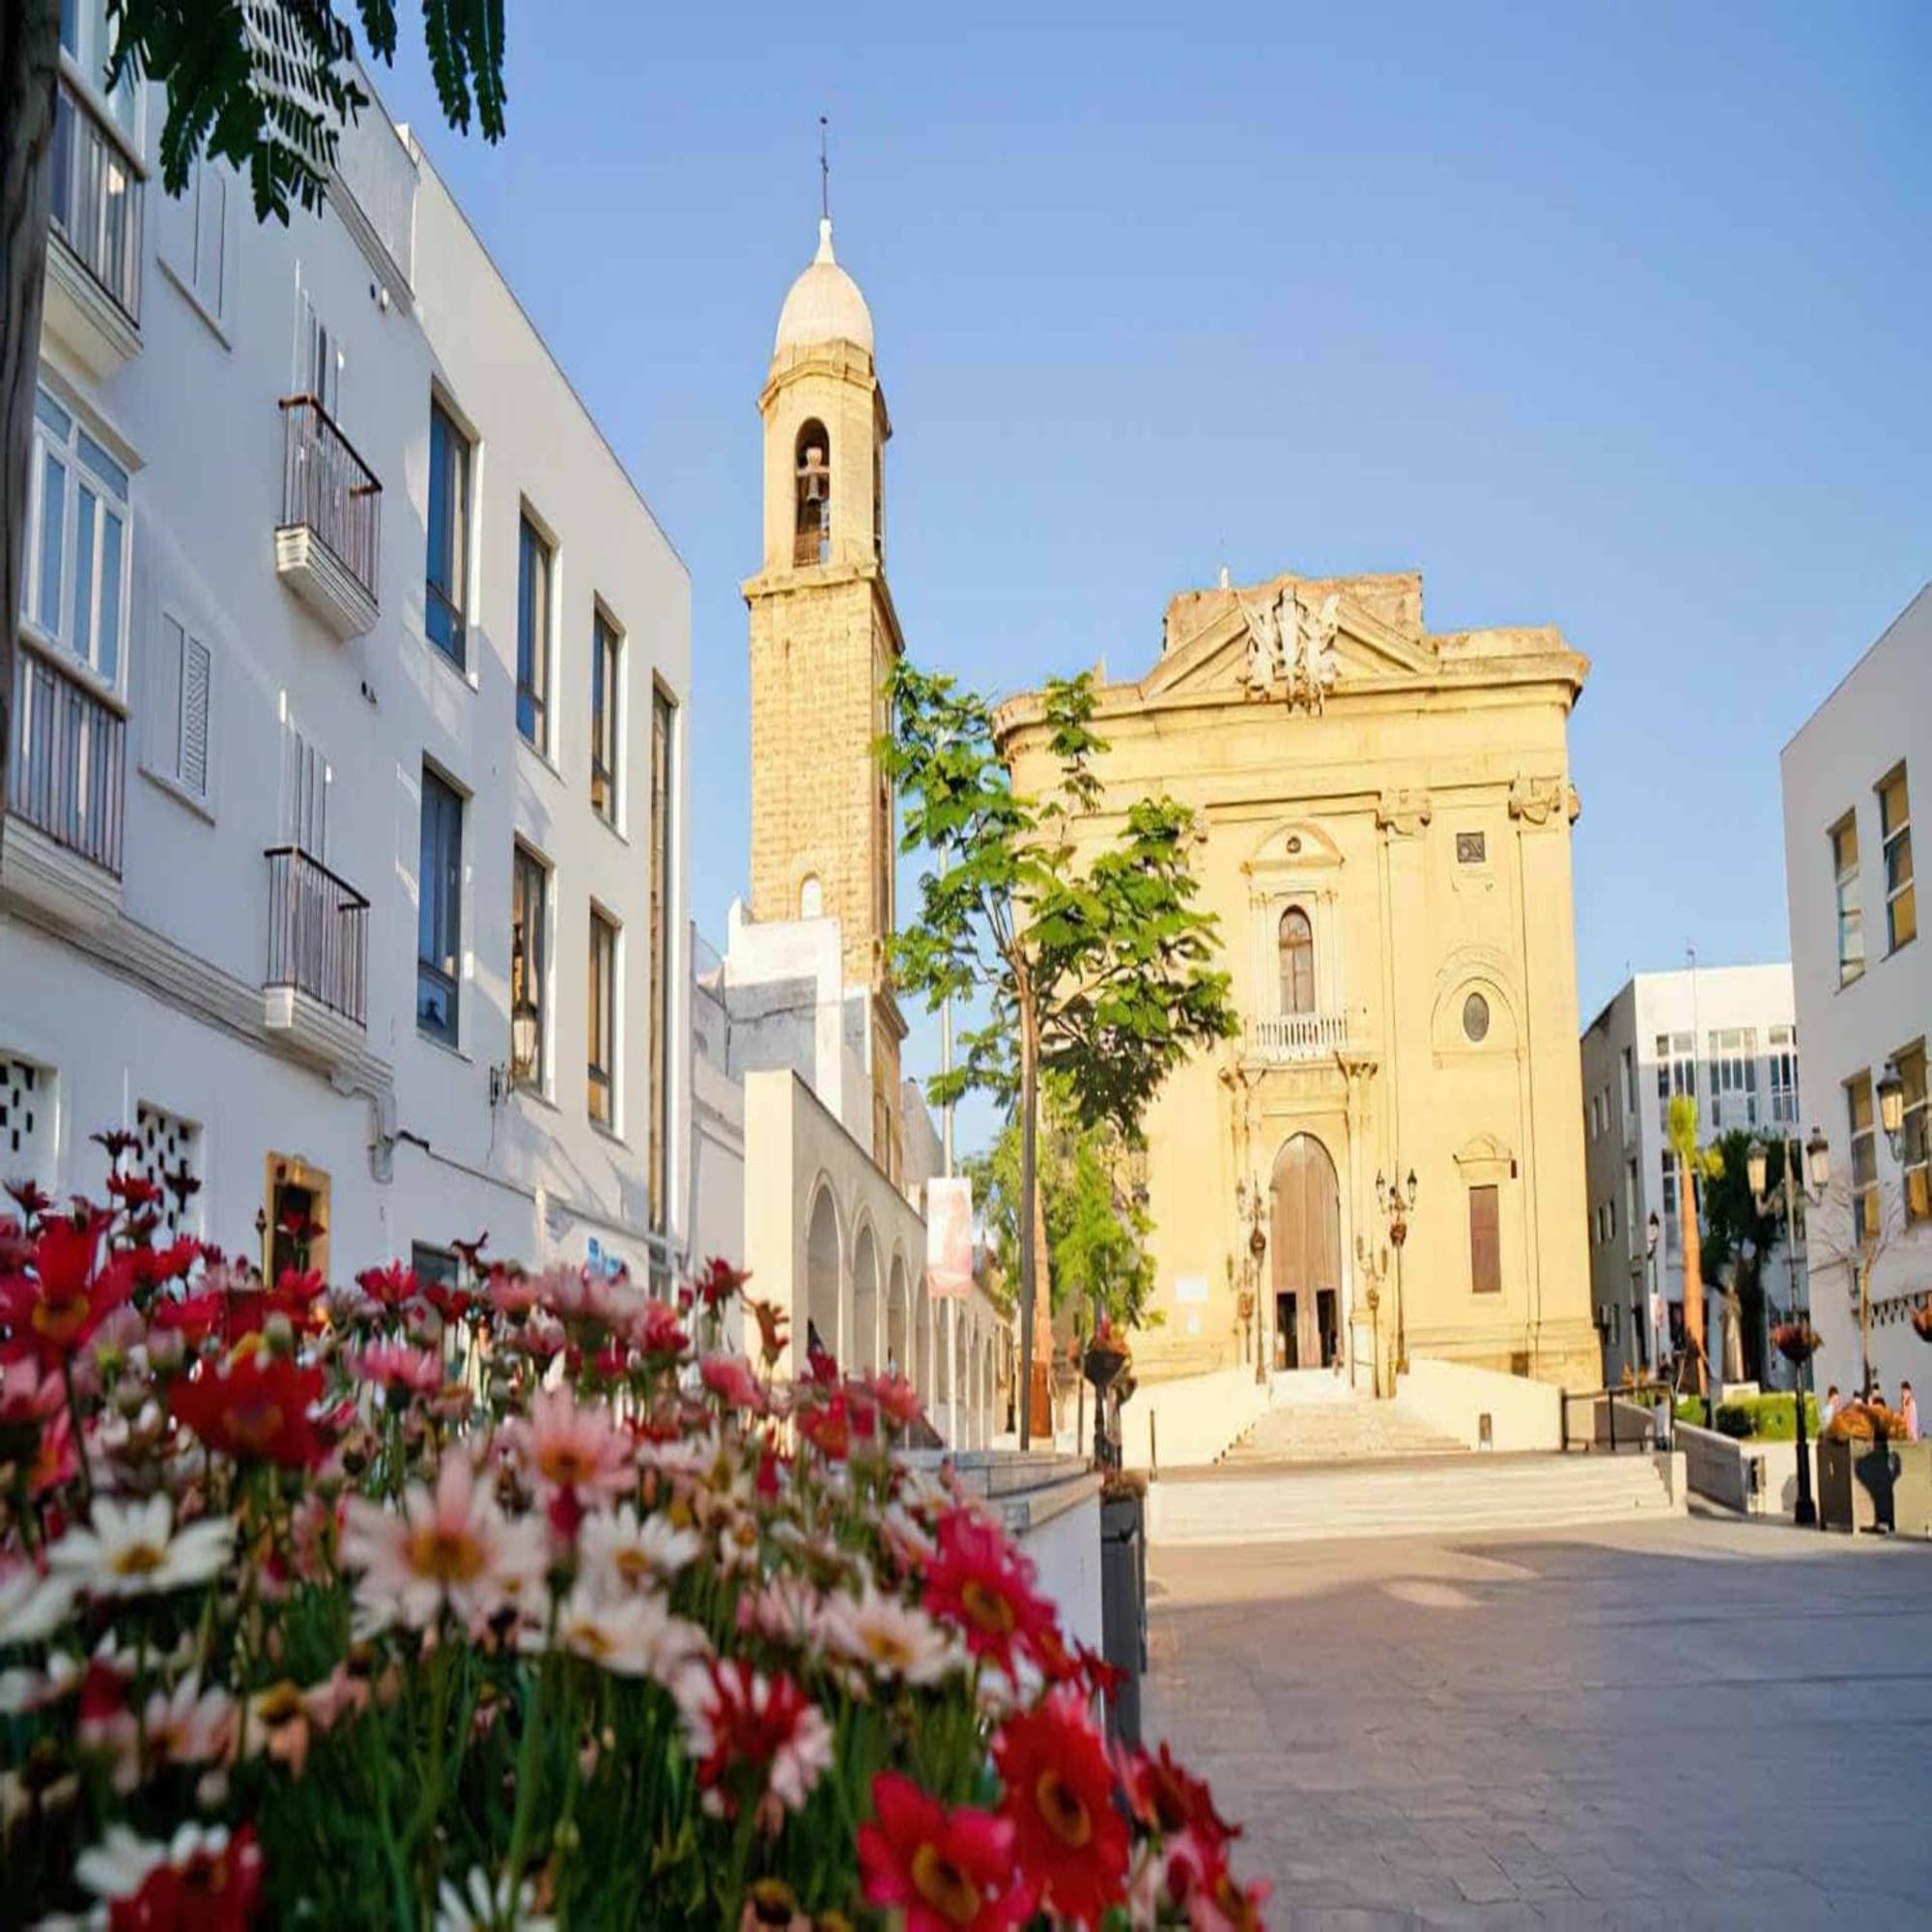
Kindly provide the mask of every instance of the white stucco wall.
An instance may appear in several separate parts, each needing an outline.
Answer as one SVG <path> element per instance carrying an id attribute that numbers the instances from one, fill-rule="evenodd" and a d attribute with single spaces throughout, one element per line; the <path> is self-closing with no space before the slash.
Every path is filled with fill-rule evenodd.
<path id="1" fill-rule="evenodd" d="M 1915 814 L 1932 819 L 1932 585 L 1926 586 L 1847 673 L 1839 685 L 1784 748 L 1781 762 L 1787 881 L 1797 1009 L 1806 1066 L 1806 1122 L 1822 1128 L 1830 1145 L 1833 1187 L 1811 1218 L 1811 1310 L 1825 1346 L 1812 1364 L 1813 1387 L 1856 1387 L 1861 1373 L 1846 1182 L 1852 1171 L 1846 1082 L 1866 1071 L 1876 1085 L 1892 1055 L 1932 1033 L 1932 914 L 1924 875 L 1932 840 L 1918 840 L 1918 937 L 1888 952 L 1884 865 L 1876 785 L 1903 760 Z M 1905 1299 L 1932 1292 L 1932 1222 L 1904 1226 L 1900 1164 L 1882 1133 L 1876 1134 L 1880 1221 L 1886 1238 L 1871 1272 L 1873 1372 L 1894 1401 L 1901 1378 L 1932 1380 L 1927 1352 L 1907 1321 Z M 1861 979 L 1840 985 L 1831 830 L 1849 812 L 1856 812 L 1866 967 Z"/>
<path id="2" fill-rule="evenodd" d="M 30 845 L 11 819 L 0 919 L 0 1062 L 34 1062 L 51 1126 L 25 1151 L 0 1143 L 0 1173 L 30 1170 L 54 1192 L 99 1188 L 102 1165 L 87 1135 L 156 1106 L 192 1126 L 203 1183 L 188 1219 L 206 1238 L 251 1250 L 269 1153 L 295 1154 L 329 1176 L 330 1269 L 337 1274 L 488 1228 L 495 1254 L 584 1259 L 590 1242 L 641 1269 L 648 1260 L 647 1146 L 650 695 L 656 684 L 675 700 L 673 855 L 667 892 L 670 1120 L 666 1236 L 675 1248 L 686 1233 L 690 1102 L 684 1006 L 684 704 L 689 696 L 689 581 L 682 562 L 430 166 L 375 110 L 345 136 L 344 177 L 374 204 L 349 223 L 345 192 L 319 213 L 257 226 L 242 183 L 229 176 L 219 312 L 189 296 L 180 267 L 190 215 L 147 183 L 138 351 L 113 375 L 93 374 L 59 329 L 43 335 L 43 379 L 130 471 L 128 611 L 120 670 L 102 701 L 127 717 L 122 881 L 71 859 L 85 890 L 27 893 Z M 368 900 L 366 1019 L 322 1060 L 264 1024 L 270 847 L 286 837 L 285 751 L 293 727 L 327 760 L 327 866 Z M 281 398 L 307 387 L 303 317 L 312 310 L 335 342 L 339 427 L 381 484 L 378 617 L 368 634 L 340 640 L 278 577 L 273 547 L 284 475 Z M 467 793 L 460 1030 L 455 1049 L 418 1035 L 415 1009 L 420 776 L 426 757 Z M 469 668 L 459 671 L 423 634 L 429 411 L 433 385 L 474 432 Z M 507 1062 L 510 864 L 520 838 L 549 865 L 544 1091 L 491 1103 L 491 1068 Z M 554 536 L 551 749 L 541 755 L 519 740 L 515 719 L 517 519 L 526 502 Z M 212 649 L 209 791 L 192 801 L 155 775 L 165 724 L 155 685 L 165 618 L 179 621 Z M 614 1132 L 592 1124 L 585 1095 L 588 912 L 593 901 L 621 927 Z M 589 806 L 589 661 L 593 599 L 622 630 L 618 827 L 604 824 Z M 151 90 L 139 140 L 151 162 L 161 117 Z"/>

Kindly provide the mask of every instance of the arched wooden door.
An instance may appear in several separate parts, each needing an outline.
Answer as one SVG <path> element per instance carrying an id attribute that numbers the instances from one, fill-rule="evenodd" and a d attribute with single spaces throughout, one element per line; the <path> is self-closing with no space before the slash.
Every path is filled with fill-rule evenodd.
<path id="1" fill-rule="evenodd" d="M 1338 1179 L 1333 1161 L 1320 1140 L 1304 1132 L 1288 1139 L 1276 1156 L 1271 1177 L 1272 1209 L 1273 1367 L 1279 1369 L 1325 1367 L 1336 1361 L 1341 1345 L 1341 1244 Z"/>

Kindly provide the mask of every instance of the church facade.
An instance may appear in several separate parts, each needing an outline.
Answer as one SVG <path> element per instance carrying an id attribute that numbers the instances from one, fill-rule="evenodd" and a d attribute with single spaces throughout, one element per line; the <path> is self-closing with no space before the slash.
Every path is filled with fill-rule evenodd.
<path id="1" fill-rule="evenodd" d="M 1361 1392 L 1387 1395 L 1407 1359 L 1435 1356 L 1588 1388 L 1602 1379 L 1589 1294 L 1573 914 L 1568 721 L 1588 667 L 1553 628 L 1428 632 L 1418 573 L 1224 584 L 1171 600 L 1160 662 L 1138 682 L 1101 682 L 1096 696 L 1105 799 L 1087 836 L 1108 836 L 1134 799 L 1165 792 L 1196 810 L 1203 905 L 1216 914 L 1241 1032 L 1177 1071 L 1146 1121 L 1155 1319 L 1134 1344 L 1142 1382 L 1253 1366 L 1258 1379 L 1298 1371 L 1345 1377 Z M 1039 793 L 1055 781 L 1036 696 L 1002 710 L 1002 742 L 1021 792 Z"/>

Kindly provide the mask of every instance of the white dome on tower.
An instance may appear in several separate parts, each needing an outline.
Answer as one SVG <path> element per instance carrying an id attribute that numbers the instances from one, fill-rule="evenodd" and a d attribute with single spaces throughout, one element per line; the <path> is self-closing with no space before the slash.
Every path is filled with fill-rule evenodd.
<path id="1" fill-rule="evenodd" d="M 874 346 L 872 323 L 866 300 L 851 276 L 837 263 L 833 248 L 831 220 L 820 220 L 818 249 L 812 262 L 791 286 L 781 311 L 774 349 L 775 354 L 838 341 L 849 342 L 871 355 Z"/>

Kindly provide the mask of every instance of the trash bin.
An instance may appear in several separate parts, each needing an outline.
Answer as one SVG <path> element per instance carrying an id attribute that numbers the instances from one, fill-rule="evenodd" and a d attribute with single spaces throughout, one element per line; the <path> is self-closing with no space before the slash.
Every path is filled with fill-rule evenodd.
<path id="1" fill-rule="evenodd" d="M 1121 1675 L 1105 1708 L 1109 1739 L 1133 1748 L 1141 1744 L 1141 1677 L 1146 1665 L 1144 1496 L 1137 1488 L 1124 1488 L 1103 1494 L 1101 1513 L 1102 1656 Z"/>

